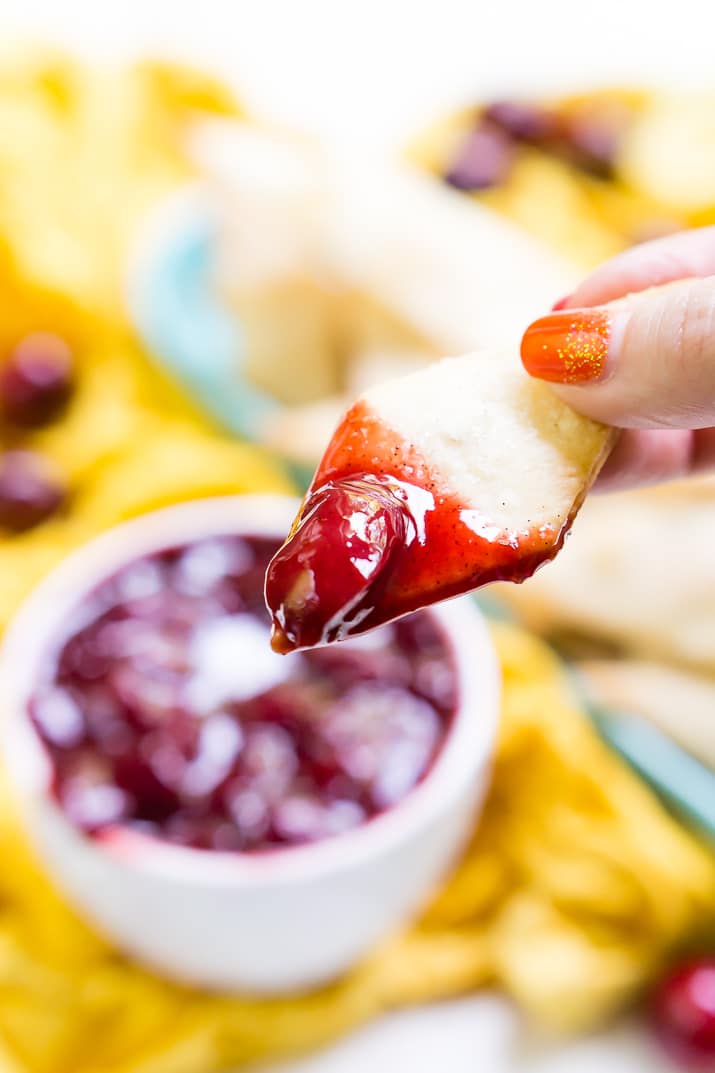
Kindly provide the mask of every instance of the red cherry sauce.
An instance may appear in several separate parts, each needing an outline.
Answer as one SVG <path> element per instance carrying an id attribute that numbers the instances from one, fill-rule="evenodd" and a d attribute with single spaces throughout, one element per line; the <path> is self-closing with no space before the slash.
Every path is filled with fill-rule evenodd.
<path id="1" fill-rule="evenodd" d="M 266 578 L 266 601 L 273 618 L 272 646 L 282 653 L 359 634 L 435 602 L 449 598 L 497 580 L 523 581 L 558 553 L 570 524 L 559 530 L 544 526 L 520 533 L 501 530 L 447 489 L 412 445 L 402 440 L 360 401 L 346 414 L 321 462 L 290 535 L 269 566 Z"/>
<path id="2" fill-rule="evenodd" d="M 53 794 L 72 822 L 96 836 L 119 823 L 176 843 L 207 849 L 251 852 L 315 841 L 352 829 L 397 804 L 428 772 L 446 737 L 457 701 L 456 672 L 449 645 L 436 619 L 427 614 L 412 616 L 366 640 L 283 658 L 269 648 L 269 618 L 263 600 L 263 578 L 276 541 L 235 535 L 208 539 L 137 560 L 100 585 L 78 610 L 32 699 L 29 712 L 53 762 Z"/>

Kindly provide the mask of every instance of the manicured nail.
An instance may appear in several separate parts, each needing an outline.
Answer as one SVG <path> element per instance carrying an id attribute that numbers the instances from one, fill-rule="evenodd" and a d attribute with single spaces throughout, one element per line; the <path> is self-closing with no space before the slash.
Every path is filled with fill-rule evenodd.
<path id="1" fill-rule="evenodd" d="M 603 374 L 609 347 L 612 325 L 612 315 L 602 310 L 575 310 L 556 312 L 533 322 L 524 335 L 521 345 L 521 356 L 524 367 L 531 375 L 546 381 L 568 384 L 583 383 L 599 379 Z"/>
<path id="2" fill-rule="evenodd" d="M 551 308 L 551 312 L 556 312 L 565 309 L 569 302 L 572 294 L 567 294 L 554 303 Z"/>

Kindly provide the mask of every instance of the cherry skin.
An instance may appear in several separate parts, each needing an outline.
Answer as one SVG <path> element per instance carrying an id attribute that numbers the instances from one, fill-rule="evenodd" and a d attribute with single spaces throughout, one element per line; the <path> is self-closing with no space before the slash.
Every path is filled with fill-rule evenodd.
<path id="1" fill-rule="evenodd" d="M 19 342 L 0 369 L 0 412 L 5 419 L 15 425 L 27 428 L 37 428 L 49 423 L 61 415 L 71 396 L 74 386 L 72 353 L 67 343 L 58 336 L 48 333 L 37 333 L 27 336 Z"/>
<path id="2" fill-rule="evenodd" d="M 695 1070 L 715 1070 L 715 957 L 687 963 L 671 974 L 661 983 L 654 996 L 652 1006 L 652 1015 L 656 1034 L 665 1048 L 677 1061 L 686 1063 Z"/>
<path id="3" fill-rule="evenodd" d="M 359 475 L 326 484 L 310 494 L 299 523 L 270 564 L 266 576 L 266 603 L 273 616 L 272 645 L 276 651 L 283 652 L 344 638 L 363 620 L 372 608 L 376 587 L 393 554 L 405 542 L 411 522 L 408 511 L 389 482 L 371 475 Z"/>
<path id="4" fill-rule="evenodd" d="M 16 533 L 31 529 L 53 515 L 65 500 L 64 490 L 49 470 L 41 456 L 34 452 L 23 450 L 12 450 L 4 453 L 0 458 L 0 527 Z"/>

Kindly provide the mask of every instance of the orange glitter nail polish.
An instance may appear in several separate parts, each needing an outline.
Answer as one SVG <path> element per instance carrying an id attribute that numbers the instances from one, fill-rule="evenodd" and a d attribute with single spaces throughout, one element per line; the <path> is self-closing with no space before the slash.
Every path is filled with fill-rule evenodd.
<path id="1" fill-rule="evenodd" d="M 533 322 L 524 335 L 521 345 L 521 356 L 524 367 L 531 375 L 547 381 L 568 384 L 574 384 L 597 380 L 602 376 L 608 352 L 611 329 L 611 316 L 603 310 L 582 310 L 558 311 Z"/>

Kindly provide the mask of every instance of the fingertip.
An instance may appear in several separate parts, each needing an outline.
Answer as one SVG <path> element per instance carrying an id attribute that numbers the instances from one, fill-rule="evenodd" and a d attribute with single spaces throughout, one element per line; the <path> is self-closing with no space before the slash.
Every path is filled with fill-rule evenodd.
<path id="1" fill-rule="evenodd" d="M 602 305 L 647 289 L 684 279 L 715 274 L 715 224 L 705 227 L 681 232 L 634 245 L 600 265 L 582 281 L 567 300 L 570 308 Z"/>

